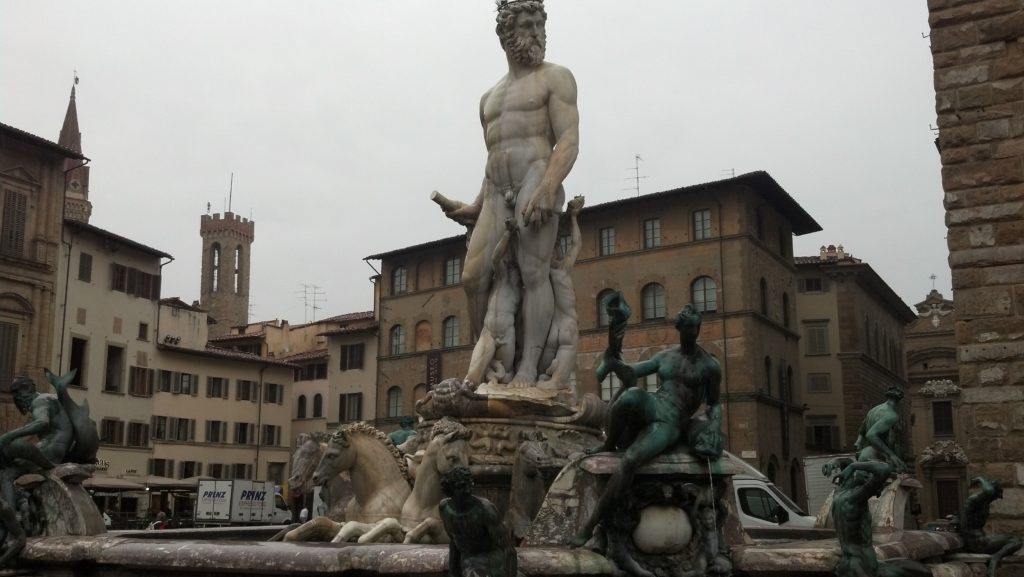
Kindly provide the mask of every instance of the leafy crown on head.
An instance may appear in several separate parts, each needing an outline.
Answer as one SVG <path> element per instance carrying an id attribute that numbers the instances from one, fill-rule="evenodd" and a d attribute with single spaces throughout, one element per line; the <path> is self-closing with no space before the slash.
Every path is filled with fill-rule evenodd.
<path id="1" fill-rule="evenodd" d="M 529 0 L 495 0 L 496 10 L 500 11 L 504 9 L 509 6 L 522 2 L 525 2 Z M 538 2 L 543 3 L 544 0 L 534 0 Z"/>

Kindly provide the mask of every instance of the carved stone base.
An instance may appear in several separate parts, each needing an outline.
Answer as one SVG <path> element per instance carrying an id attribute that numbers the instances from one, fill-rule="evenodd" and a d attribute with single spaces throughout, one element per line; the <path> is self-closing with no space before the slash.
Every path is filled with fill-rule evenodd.
<path id="1" fill-rule="evenodd" d="M 102 516 L 94 502 L 80 482 L 91 476 L 90 472 L 77 465 L 63 464 L 41 475 L 26 475 L 18 479 L 18 485 L 29 493 L 33 519 L 36 531 L 30 532 L 36 536 L 76 536 L 97 535 L 107 532 Z"/>

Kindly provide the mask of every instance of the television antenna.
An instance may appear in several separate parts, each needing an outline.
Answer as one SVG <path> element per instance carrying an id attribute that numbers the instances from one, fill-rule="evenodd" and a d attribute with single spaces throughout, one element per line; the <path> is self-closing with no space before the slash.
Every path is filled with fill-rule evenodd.
<path id="1" fill-rule="evenodd" d="M 638 198 L 640 195 L 640 180 L 649 178 L 645 175 L 641 176 L 639 169 L 639 162 L 643 160 L 639 154 L 634 154 L 634 167 L 627 169 L 634 172 L 633 176 L 625 178 L 624 180 L 633 180 L 635 184 L 634 187 L 626 188 L 621 190 L 635 190 Z"/>

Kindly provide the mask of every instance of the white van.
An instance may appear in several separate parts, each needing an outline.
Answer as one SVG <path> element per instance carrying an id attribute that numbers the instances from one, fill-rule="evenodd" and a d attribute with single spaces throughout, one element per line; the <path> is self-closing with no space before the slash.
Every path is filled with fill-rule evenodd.
<path id="1" fill-rule="evenodd" d="M 746 472 L 732 476 L 732 481 L 737 512 L 743 528 L 770 527 L 797 528 L 811 528 L 815 526 L 816 517 L 808 514 L 797 505 L 762 473 L 739 458 L 734 459 L 745 466 Z"/>

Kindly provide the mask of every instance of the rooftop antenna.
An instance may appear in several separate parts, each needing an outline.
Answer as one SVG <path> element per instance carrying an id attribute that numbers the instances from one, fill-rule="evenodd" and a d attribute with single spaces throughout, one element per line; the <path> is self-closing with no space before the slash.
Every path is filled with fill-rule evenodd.
<path id="1" fill-rule="evenodd" d="M 625 190 L 635 190 L 638 198 L 640 195 L 640 180 L 649 178 L 645 175 L 641 177 L 639 170 L 639 162 L 643 160 L 639 154 L 635 154 L 635 166 L 632 168 L 626 169 L 634 171 L 634 176 L 625 178 L 624 180 L 632 180 L 636 183 L 634 187 L 622 189 Z"/>
<path id="2" fill-rule="evenodd" d="M 932 289 L 933 291 L 936 290 L 935 286 L 935 282 L 937 278 L 937 277 L 934 273 L 929 276 L 932 282 Z"/>
<path id="3" fill-rule="evenodd" d="M 229 187 L 229 193 L 228 206 L 227 211 L 230 212 L 231 210 L 233 191 L 233 172 L 231 172 Z"/>
<path id="4" fill-rule="evenodd" d="M 317 311 L 323 308 L 319 305 L 325 301 L 324 292 L 320 286 L 313 284 L 304 284 L 300 284 L 302 293 L 300 298 L 304 301 L 304 323 L 315 322 Z M 307 316 L 308 310 L 312 310 L 312 320 Z"/>
<path id="5" fill-rule="evenodd" d="M 209 215 L 210 215 L 211 209 L 211 203 L 209 202 L 207 202 L 206 210 L 206 214 Z"/>
<path id="6" fill-rule="evenodd" d="M 735 168 L 731 168 L 727 169 L 723 169 L 721 172 L 721 176 L 727 176 L 730 178 L 735 178 Z"/>

